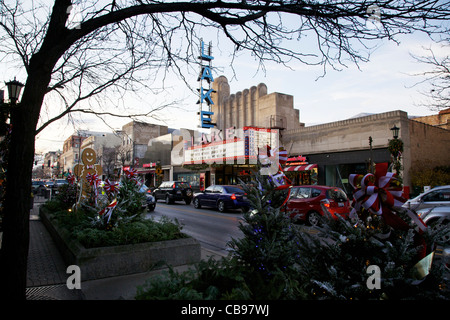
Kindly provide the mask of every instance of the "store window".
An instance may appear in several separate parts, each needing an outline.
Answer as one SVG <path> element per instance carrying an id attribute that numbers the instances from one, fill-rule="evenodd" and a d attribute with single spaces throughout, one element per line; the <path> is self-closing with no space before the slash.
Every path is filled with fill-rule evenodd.
<path id="1" fill-rule="evenodd" d="M 179 174 L 174 174 L 175 176 L 175 180 L 186 182 L 190 184 L 192 188 L 199 188 L 200 174 L 198 173 L 177 173 Z"/>
<path id="2" fill-rule="evenodd" d="M 288 171 L 284 172 L 287 178 L 291 181 L 294 186 L 305 185 L 312 185 L 317 184 L 318 180 L 318 176 L 317 175 L 318 171 L 316 167 L 311 170 L 303 171 Z"/>

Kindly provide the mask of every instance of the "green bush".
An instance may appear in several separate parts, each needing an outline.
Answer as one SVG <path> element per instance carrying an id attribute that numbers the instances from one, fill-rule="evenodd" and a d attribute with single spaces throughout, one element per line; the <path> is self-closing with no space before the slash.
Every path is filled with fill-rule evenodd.
<path id="1" fill-rule="evenodd" d="M 148 220 L 137 217 L 133 220 L 120 220 L 114 228 L 107 230 L 98 228 L 95 221 L 99 219 L 96 213 L 88 208 L 79 208 L 76 213 L 68 210 L 58 210 L 58 201 L 48 201 L 44 206 L 49 212 L 49 217 L 52 223 L 56 224 L 61 228 L 68 230 L 72 235 L 76 239 L 87 248 L 122 245 L 171 240 L 189 237 L 181 231 L 182 228 L 178 221 L 173 221 L 166 217 L 162 217 L 161 221 Z"/>
<path id="2" fill-rule="evenodd" d="M 202 260 L 192 269 L 179 273 L 175 271 L 169 265 L 169 270 L 165 271 L 161 274 L 146 281 L 143 286 L 138 286 L 136 300 L 196 300 L 202 299 L 207 300 L 216 300 L 221 299 L 232 300 L 237 299 L 241 300 L 245 299 L 247 300 L 252 297 L 252 293 L 243 275 L 246 271 L 237 269 L 241 264 L 234 260 L 224 259 L 217 261 L 211 258 L 208 260 Z"/>
<path id="3" fill-rule="evenodd" d="M 69 184 L 64 184 L 58 187 L 58 193 L 55 197 L 56 201 L 58 201 L 60 205 L 60 209 L 67 209 L 71 208 L 76 201 L 77 199 L 77 188 L 75 184 L 73 184 L 67 183 Z"/>

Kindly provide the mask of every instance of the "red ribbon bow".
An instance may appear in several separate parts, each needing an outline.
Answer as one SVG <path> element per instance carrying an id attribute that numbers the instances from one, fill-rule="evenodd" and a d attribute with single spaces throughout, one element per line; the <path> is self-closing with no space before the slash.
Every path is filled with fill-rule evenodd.
<path id="1" fill-rule="evenodd" d="M 108 178 L 107 180 L 106 178 L 104 188 L 107 192 L 112 193 L 118 190 L 118 188 L 119 184 L 115 182 L 111 182 Z"/>
<path id="2" fill-rule="evenodd" d="M 94 185 L 96 187 L 98 187 L 100 180 L 97 174 L 90 174 L 89 172 L 86 176 L 86 180 L 91 186 Z"/>
<path id="3" fill-rule="evenodd" d="M 134 169 L 130 169 L 128 170 L 124 170 L 124 174 L 125 174 L 127 178 L 132 179 L 134 179 L 137 174 L 137 171 Z"/>
<path id="4" fill-rule="evenodd" d="M 403 196 L 402 186 L 392 185 L 392 182 L 397 181 L 396 174 L 391 172 L 387 172 L 388 167 L 388 163 L 377 163 L 375 169 L 375 174 L 370 173 L 365 175 L 353 174 L 349 175 L 349 182 L 355 190 L 353 196 L 354 201 L 352 211 L 349 217 L 355 217 L 356 213 L 362 207 L 371 212 L 377 214 L 382 215 L 386 223 L 394 228 L 406 230 L 410 227 L 404 220 L 391 211 L 393 207 L 400 207 L 407 201 Z M 407 214 L 418 226 L 422 231 L 426 229 L 426 224 L 415 214 L 407 209 Z"/>
<path id="5" fill-rule="evenodd" d="M 70 173 L 67 177 L 67 181 L 71 184 L 74 184 L 75 180 L 75 176 L 71 174 Z"/>
<path id="6" fill-rule="evenodd" d="M 386 163 L 378 163 L 376 166 L 375 174 L 370 173 L 365 175 L 355 174 L 351 174 L 349 177 L 349 182 L 355 189 L 353 197 L 355 202 L 355 211 L 363 207 L 367 210 L 380 215 L 388 211 L 394 206 L 402 206 L 406 200 L 402 196 L 403 192 L 401 186 L 394 186 L 390 183 L 397 180 L 395 173 L 387 172 L 388 164 Z"/>

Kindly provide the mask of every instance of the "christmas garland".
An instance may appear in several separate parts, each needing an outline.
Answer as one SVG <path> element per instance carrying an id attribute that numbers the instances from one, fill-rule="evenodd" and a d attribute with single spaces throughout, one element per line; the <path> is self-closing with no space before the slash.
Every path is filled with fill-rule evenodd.
<path id="1" fill-rule="evenodd" d="M 403 147 L 404 145 L 402 140 L 400 139 L 391 139 L 393 140 L 389 140 L 388 149 L 391 154 L 395 157 L 396 157 L 401 153 L 403 152 Z"/>

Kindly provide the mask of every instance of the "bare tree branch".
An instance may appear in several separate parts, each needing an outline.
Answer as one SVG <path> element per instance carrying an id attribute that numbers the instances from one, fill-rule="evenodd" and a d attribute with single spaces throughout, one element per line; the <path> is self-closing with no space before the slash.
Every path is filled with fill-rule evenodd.
<path id="1" fill-rule="evenodd" d="M 431 110 L 438 111 L 450 107 L 450 57 L 446 55 L 442 57 L 438 57 L 432 48 L 424 48 L 429 55 L 421 56 L 410 54 L 414 59 L 425 66 L 429 66 L 431 70 L 414 74 L 412 76 L 423 77 L 423 80 L 418 82 L 413 86 L 417 86 L 421 84 L 428 84 L 429 86 L 427 91 L 422 91 L 422 95 L 428 100 L 420 104 L 427 107 Z M 444 41 L 441 46 L 444 52 L 449 50 L 450 46 L 450 42 Z"/>

